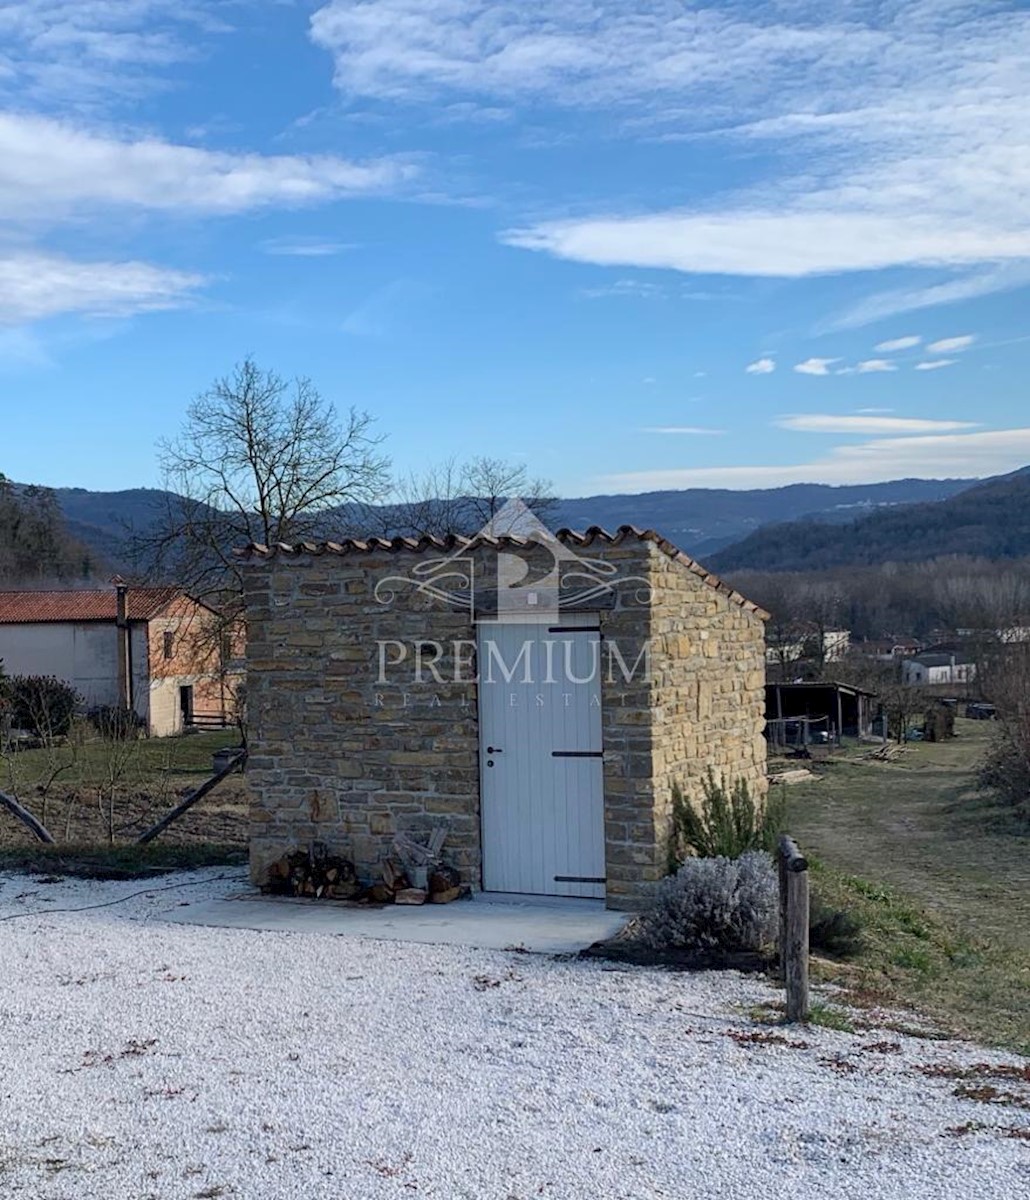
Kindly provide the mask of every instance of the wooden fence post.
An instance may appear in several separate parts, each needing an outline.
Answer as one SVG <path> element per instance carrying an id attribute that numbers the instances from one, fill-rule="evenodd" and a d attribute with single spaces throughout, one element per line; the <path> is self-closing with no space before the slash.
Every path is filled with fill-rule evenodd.
<path id="1" fill-rule="evenodd" d="M 809 1016 L 809 925 L 810 919 L 808 865 L 792 838 L 784 834 L 779 840 L 778 855 L 780 890 L 780 965 L 786 989 L 786 1013 L 788 1022 L 806 1021 Z"/>

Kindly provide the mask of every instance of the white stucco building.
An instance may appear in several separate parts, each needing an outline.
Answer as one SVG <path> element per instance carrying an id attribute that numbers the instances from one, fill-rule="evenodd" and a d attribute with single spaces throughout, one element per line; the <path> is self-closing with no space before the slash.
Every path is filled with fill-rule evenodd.
<path id="1" fill-rule="evenodd" d="M 166 736 L 198 724 L 215 724 L 229 719 L 234 709 L 235 675 L 224 668 L 239 650 L 221 645 L 217 632 L 219 617 L 212 609 L 174 587 L 132 588 L 120 583 L 106 590 L 0 591 L 0 662 L 6 675 L 54 676 L 74 686 L 86 706 L 105 705 L 133 708 L 153 736 Z"/>

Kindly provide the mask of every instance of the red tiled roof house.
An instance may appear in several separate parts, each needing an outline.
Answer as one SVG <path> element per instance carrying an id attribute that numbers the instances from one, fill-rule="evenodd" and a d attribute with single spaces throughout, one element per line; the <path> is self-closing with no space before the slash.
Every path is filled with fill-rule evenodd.
<path id="1" fill-rule="evenodd" d="M 0 591 L 0 660 L 7 675 L 52 675 L 73 685 L 87 704 L 132 707 L 155 737 L 176 734 L 193 725 L 221 723 L 232 717 L 237 672 L 233 668 L 234 646 L 226 646 L 217 633 L 221 621 L 216 611 L 175 587 L 132 587 L 119 583 L 109 589 L 50 591 Z"/>

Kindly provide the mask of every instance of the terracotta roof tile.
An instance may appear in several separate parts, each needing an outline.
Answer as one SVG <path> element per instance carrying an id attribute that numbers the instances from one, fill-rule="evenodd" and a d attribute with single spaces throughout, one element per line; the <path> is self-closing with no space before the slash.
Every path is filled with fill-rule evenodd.
<path id="1" fill-rule="evenodd" d="M 511 535 L 493 536 L 478 534 L 472 537 L 451 534 L 444 537 L 426 535 L 418 538 L 395 537 L 390 539 L 373 536 L 363 539 L 351 538 L 336 542 L 284 544 L 269 546 L 254 543 L 236 553 L 243 559 L 267 560 L 279 557 L 290 559 L 310 556 L 364 554 L 380 551 L 420 553 L 429 550 L 449 552 L 487 546 L 497 549 L 508 547 L 527 547 L 534 539 Z M 613 534 L 598 526 L 592 526 L 582 533 L 567 529 L 558 530 L 555 536 L 563 545 L 575 548 L 588 547 L 595 542 L 613 545 L 632 539 L 652 543 L 665 554 L 701 578 L 703 582 L 742 607 L 766 620 L 769 614 L 726 584 L 654 530 L 641 530 L 631 525 L 623 525 Z"/>
<path id="2" fill-rule="evenodd" d="M 115 589 L 95 590 L 78 589 L 61 591 L 0 591 L 0 624 L 54 622 L 115 621 L 117 613 L 117 602 Z M 128 618 L 134 621 L 145 621 L 155 617 L 183 592 L 176 587 L 130 587 L 127 594 Z"/>

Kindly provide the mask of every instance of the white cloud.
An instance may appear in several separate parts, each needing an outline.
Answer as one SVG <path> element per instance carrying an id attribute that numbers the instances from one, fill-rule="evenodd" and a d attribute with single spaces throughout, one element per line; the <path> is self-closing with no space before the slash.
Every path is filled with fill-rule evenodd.
<path id="1" fill-rule="evenodd" d="M 502 238 L 508 245 L 546 252 L 560 258 L 601 265 L 664 268 L 693 273 L 795 278 L 906 266 L 977 264 L 987 259 L 1030 258 L 1030 228 L 1006 230 L 967 227 L 924 213 L 738 211 L 734 213 L 695 214 L 671 212 L 647 216 L 564 220 L 508 231 Z"/>
<path id="2" fill-rule="evenodd" d="M 914 434 L 937 432 L 952 432 L 976 427 L 976 422 L 863 415 L 795 414 L 778 418 L 775 424 L 781 428 L 793 431 L 826 434 L 863 434 L 867 435 Z"/>
<path id="3" fill-rule="evenodd" d="M 0 96 L 7 92 L 21 103 L 26 99 L 76 107 L 130 102 L 162 86 L 159 71 L 172 64 L 197 58 L 208 35 L 229 32 L 224 18 L 231 6 L 204 0 L 0 0 L 0 43 L 5 51 L 0 62 Z"/>
<path id="4" fill-rule="evenodd" d="M 652 281 L 624 278 L 605 285 L 581 289 L 579 294 L 586 299 L 619 298 L 636 298 L 653 299 L 666 297 L 667 291 Z"/>
<path id="5" fill-rule="evenodd" d="M 938 283 L 890 289 L 875 293 L 855 303 L 824 325 L 824 330 L 848 329 L 869 324 L 898 314 L 975 299 L 986 295 L 1022 287 L 1030 283 L 1030 261 L 1014 261 L 987 269 L 960 272 L 957 276 Z"/>
<path id="6" fill-rule="evenodd" d="M 875 482 L 908 477 L 935 478 L 981 477 L 1013 471 L 1030 461 L 1030 427 L 993 431 L 874 439 L 867 442 L 837 446 L 821 458 L 794 465 L 715 466 L 659 470 L 608 475 L 597 482 L 607 490 L 632 492 L 695 487 L 722 487 L 736 489 L 783 486 L 803 482 L 837 484 Z"/>
<path id="7" fill-rule="evenodd" d="M 971 346 L 975 340 L 975 335 L 963 335 L 942 339 L 929 344 L 926 348 L 927 352 L 935 354 L 945 354 L 963 351 Z"/>
<path id="8" fill-rule="evenodd" d="M 640 431 L 649 434 L 672 435 L 700 435 L 704 436 L 725 434 L 726 430 L 693 426 L 661 426 L 657 427 L 645 427 Z"/>
<path id="9" fill-rule="evenodd" d="M 216 152 L 152 139 L 124 140 L 80 129 L 43 117 L 0 113 L 0 218 L 25 222 L 83 216 L 84 210 L 117 207 L 190 214 L 227 215 L 269 205 L 288 207 L 392 188 L 412 172 L 408 166 L 389 159 L 358 164 L 333 156 L 270 156 Z"/>
<path id="10" fill-rule="evenodd" d="M 930 371 L 940 369 L 954 364 L 957 361 L 953 359 L 939 359 L 937 360 L 931 360 L 921 361 L 916 364 L 914 369 L 920 371 Z"/>
<path id="11" fill-rule="evenodd" d="M 283 237 L 268 239 L 260 243 L 260 248 L 264 253 L 274 256 L 305 257 L 325 257 L 334 256 L 358 248 L 357 243 L 348 243 L 312 237 Z"/>
<path id="12" fill-rule="evenodd" d="M 771 358 L 763 357 L 747 365 L 745 369 L 746 373 L 751 374 L 769 374 L 774 372 L 776 368 L 776 362 Z"/>
<path id="13" fill-rule="evenodd" d="M 892 361 L 884 359 L 873 359 L 861 361 L 856 365 L 856 373 L 879 373 L 896 371 L 896 366 Z"/>
<path id="14" fill-rule="evenodd" d="M 1030 10 L 1008 4 L 974 5 L 953 0 L 887 0 L 883 3 L 803 0 L 753 5 L 702 0 L 686 9 L 657 0 L 601 5 L 585 0 L 388 0 L 330 0 L 312 17 L 312 38 L 333 55 L 336 85 L 347 95 L 408 104 L 459 100 L 533 108 L 534 115 L 564 108 L 602 111 L 618 133 L 687 139 L 711 148 L 758 149 L 766 176 L 741 189 L 661 211 L 599 209 L 574 219 L 540 220 L 505 234 L 507 243 L 579 262 L 730 275 L 792 277 L 910 267 L 932 271 L 936 277 L 863 300 L 839 319 L 856 325 L 885 315 L 1013 286 L 1030 261 L 1030 136 L 1025 114 L 1030 100 Z"/>
<path id="15" fill-rule="evenodd" d="M 881 342 L 874 347 L 876 351 L 889 353 L 901 351 L 918 346 L 921 342 L 921 336 L 905 336 Z"/>
<path id="16" fill-rule="evenodd" d="M 193 293 L 206 281 L 200 275 L 159 267 L 141 262 L 81 262 L 50 254 L 30 252 L 0 257 L 0 323 L 15 325 L 70 313 L 98 316 L 114 316 L 179 307 L 189 302 Z"/>
<path id="17" fill-rule="evenodd" d="M 793 369 L 798 373 L 816 376 L 826 376 L 830 374 L 829 367 L 839 360 L 834 358 L 821 358 L 813 357 L 795 365 Z"/>

